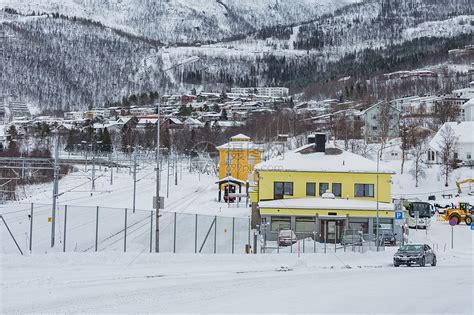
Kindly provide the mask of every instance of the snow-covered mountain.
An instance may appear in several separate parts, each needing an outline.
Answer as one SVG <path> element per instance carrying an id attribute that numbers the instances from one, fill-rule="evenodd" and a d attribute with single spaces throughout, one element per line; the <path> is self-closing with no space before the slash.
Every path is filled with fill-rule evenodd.
<path id="1" fill-rule="evenodd" d="M 348 4 L 359 2 L 362 0 L 211 0 L 1 0 L 0 4 L 4 7 L 10 7 L 24 14 L 39 13 L 58 13 L 72 17 L 74 16 L 89 19 L 100 22 L 104 25 L 116 28 L 133 34 L 155 39 L 167 43 L 193 43 L 197 41 L 218 41 L 253 32 L 261 28 L 280 24 L 287 25 L 313 20 L 322 14 L 329 13 Z"/>
<path id="2" fill-rule="evenodd" d="M 170 92 L 179 88 L 188 90 L 193 86 L 216 91 L 233 86 L 266 85 L 306 86 L 311 83 L 340 76 L 352 76 L 364 81 L 379 71 L 396 71 L 402 66 L 417 67 L 424 66 L 427 58 L 437 57 L 436 62 L 442 62 L 447 50 L 473 43 L 474 10 L 470 0 L 318 0 L 53 0 L 0 0 L 2 30 L 7 36 L 2 44 L 5 58 L 2 71 L 6 76 L 0 87 L 1 94 L 49 109 L 84 108 L 88 106 L 102 106 L 106 101 L 118 100 L 124 96 L 151 91 Z M 191 57 L 200 57 L 196 63 L 181 65 Z"/>

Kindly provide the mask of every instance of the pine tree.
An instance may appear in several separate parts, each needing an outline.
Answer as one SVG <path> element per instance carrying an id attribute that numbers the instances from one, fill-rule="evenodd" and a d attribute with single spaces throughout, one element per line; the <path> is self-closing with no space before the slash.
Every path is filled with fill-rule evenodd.
<path id="1" fill-rule="evenodd" d="M 104 128 L 104 130 L 102 136 L 102 144 L 101 149 L 102 147 L 102 152 L 112 152 L 112 141 L 110 135 L 110 134 L 107 128 Z"/>
<path id="2" fill-rule="evenodd" d="M 228 117 L 226 109 L 224 109 L 226 108 L 222 109 L 221 115 L 220 119 L 221 117 L 221 120 L 228 120 Z"/>

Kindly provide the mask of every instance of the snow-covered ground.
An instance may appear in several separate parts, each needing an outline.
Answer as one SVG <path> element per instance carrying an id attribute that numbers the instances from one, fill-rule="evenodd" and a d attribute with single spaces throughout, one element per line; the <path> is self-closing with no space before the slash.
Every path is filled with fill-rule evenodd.
<path id="1" fill-rule="evenodd" d="M 417 314 L 421 313 L 472 314 L 473 308 L 471 300 L 473 287 L 472 233 L 466 225 L 455 226 L 455 248 L 450 249 L 450 238 L 451 228 L 444 222 L 435 222 L 427 237 L 424 230 L 411 231 L 411 242 L 425 242 L 437 248 L 438 267 L 393 267 L 391 263 L 395 248 L 388 248 L 383 252 L 353 253 L 303 254 L 299 259 L 297 254 L 217 255 L 194 255 L 102 252 L 95 254 L 91 253 L 41 254 L 26 256 L 11 254 L 2 256 L 2 313 L 45 312 L 97 312 L 210 313 L 250 313 L 261 312 L 284 313 L 384 313 Z M 463 299 L 454 305 L 441 297 L 450 292 L 462 292 Z"/>
<path id="2" fill-rule="evenodd" d="M 311 253 L 312 245 L 307 245 L 306 252 L 298 257 L 296 247 L 291 254 L 287 248 L 272 254 L 243 255 L 243 244 L 247 243 L 249 207 L 217 203 L 216 176 L 188 172 L 189 165 L 184 162 L 178 169 L 176 186 L 173 174 L 169 179 L 169 196 L 165 202 L 166 210 L 179 212 L 177 254 L 170 254 L 173 216 L 164 212 L 160 225 L 163 229 L 163 250 L 161 254 L 148 253 L 151 201 L 155 191 L 155 172 L 152 164 L 140 166 L 137 176 L 137 209 L 144 210 L 129 214 L 129 225 L 143 221 L 143 227 L 130 229 L 127 254 L 122 252 L 123 236 L 120 232 L 123 227 L 123 209 L 132 207 L 132 176 L 128 169 L 114 169 L 113 184 L 110 184 L 110 169 L 96 169 L 95 191 L 91 191 L 91 169 L 79 164 L 77 171 L 63 178 L 60 183 L 58 230 L 62 229 L 64 204 L 69 206 L 67 253 L 61 253 L 61 245 L 49 251 L 50 224 L 46 221 L 50 213 L 51 184 L 30 187 L 24 193 L 26 197 L 22 202 L 5 205 L 0 209 L 2 213 L 22 210 L 5 215 L 25 252 L 28 244 L 28 203 L 35 202 L 34 252 L 19 256 L 6 232 L 2 227 L 1 284 L 1 313 L 43 312 L 92 312 L 231 313 L 273 312 L 280 313 L 300 312 L 311 313 L 451 313 L 472 314 L 473 308 L 469 293 L 473 290 L 473 232 L 464 224 L 454 227 L 454 249 L 451 248 L 451 227 L 445 222 L 432 222 L 431 230 L 410 230 L 410 243 L 427 243 L 437 251 L 438 267 L 393 267 L 391 262 L 396 247 L 387 247 L 385 251 L 360 253 L 328 250 L 325 255 L 319 243 L 317 254 Z M 397 171 L 391 182 L 393 196 L 417 197 L 424 200 L 433 193 L 439 198 L 443 192 L 455 192 L 454 180 L 470 177 L 473 170 L 465 168 L 455 170 L 450 180 L 450 186 L 445 188 L 437 166 L 427 169 L 427 175 L 416 188 L 409 171 L 411 162 L 407 162 L 404 174 L 399 175 L 400 161 L 381 162 L 383 166 Z M 218 219 L 218 255 L 211 255 L 213 242 L 208 242 L 203 254 L 193 254 L 194 213 L 210 216 L 199 225 L 199 246 L 214 215 L 237 218 L 235 255 L 230 254 L 230 218 Z M 95 206 L 100 206 L 99 252 L 93 252 Z M 448 292 L 462 292 L 466 298 L 454 305 L 440 296 Z M 161 193 L 166 196 L 167 168 L 165 163 L 162 168 Z M 465 186 L 463 196 L 471 189 Z M 58 245 L 63 241 L 58 234 Z"/>

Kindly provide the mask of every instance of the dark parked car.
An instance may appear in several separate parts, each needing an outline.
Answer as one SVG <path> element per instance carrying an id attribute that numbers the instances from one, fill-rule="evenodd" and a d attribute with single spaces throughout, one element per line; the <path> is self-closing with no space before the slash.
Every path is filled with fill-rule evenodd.
<path id="1" fill-rule="evenodd" d="M 429 245 L 423 244 L 409 244 L 401 246 L 394 256 L 393 261 L 394 266 L 397 267 L 403 265 L 411 266 L 412 264 L 416 264 L 423 267 L 427 264 L 431 264 L 432 266 L 436 266 L 436 255 Z"/>
<path id="2" fill-rule="evenodd" d="M 392 230 L 380 230 L 378 239 L 379 245 L 390 246 L 395 246 L 396 244 L 396 240 L 395 235 Z"/>

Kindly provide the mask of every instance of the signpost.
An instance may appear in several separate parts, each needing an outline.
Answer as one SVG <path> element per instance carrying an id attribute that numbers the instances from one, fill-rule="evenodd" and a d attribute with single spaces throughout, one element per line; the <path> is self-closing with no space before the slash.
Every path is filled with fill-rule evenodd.
<path id="1" fill-rule="evenodd" d="M 403 212 L 401 211 L 395 211 L 395 218 L 394 216 L 396 225 L 401 225 L 399 226 L 403 225 Z"/>
<path id="2" fill-rule="evenodd" d="M 415 218 L 416 230 L 417 232 L 418 228 L 419 214 L 419 211 L 414 211 Z"/>
<path id="3" fill-rule="evenodd" d="M 454 230 L 454 226 L 458 225 L 457 224 L 456 220 L 452 219 L 449 221 L 449 225 L 450 224 L 452 229 L 451 238 L 451 246 L 452 250 L 454 246 L 453 238 Z"/>

